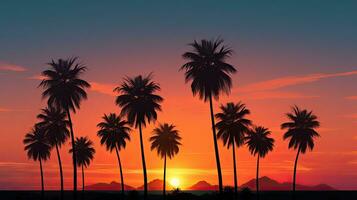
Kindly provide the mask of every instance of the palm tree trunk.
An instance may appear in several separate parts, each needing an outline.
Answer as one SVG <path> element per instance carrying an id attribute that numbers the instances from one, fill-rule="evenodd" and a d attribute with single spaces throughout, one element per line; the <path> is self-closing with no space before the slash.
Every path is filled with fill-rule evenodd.
<path id="1" fill-rule="evenodd" d="M 165 153 L 164 160 L 164 171 L 163 186 L 163 196 L 164 200 L 166 199 L 166 155 Z"/>
<path id="2" fill-rule="evenodd" d="M 70 129 L 71 138 L 71 142 L 73 153 L 72 152 L 73 166 L 73 187 L 74 197 L 76 200 L 77 184 L 77 166 L 76 157 L 75 143 L 75 141 L 73 127 L 70 112 L 69 108 L 67 108 L 67 112 L 68 118 Z"/>
<path id="3" fill-rule="evenodd" d="M 117 157 L 120 170 L 121 186 L 121 190 L 123 198 L 124 196 L 124 181 L 122 169 L 121 161 L 120 159 L 118 147 L 117 146 L 115 147 L 116 151 Z"/>
<path id="4" fill-rule="evenodd" d="M 43 171 L 41 158 L 39 158 L 40 167 L 41 181 L 41 196 L 43 199 L 44 195 L 44 182 Z"/>
<path id="5" fill-rule="evenodd" d="M 60 176 L 61 190 L 61 196 L 62 196 L 64 191 L 63 188 L 63 173 L 61 160 L 59 150 L 57 142 L 56 145 L 56 149 L 58 160 L 59 168 L 60 172 Z"/>
<path id="6" fill-rule="evenodd" d="M 235 199 L 237 199 L 238 189 L 237 177 L 236 164 L 235 148 L 234 140 L 233 139 L 233 143 L 232 147 L 233 151 L 233 156 L 234 172 L 234 191 Z"/>
<path id="7" fill-rule="evenodd" d="M 142 133 L 142 128 L 140 122 L 139 124 L 140 140 L 141 150 L 142 164 L 143 168 L 144 184 L 144 199 L 147 199 L 147 176 L 146 167 L 145 158 L 144 149 Z"/>
<path id="8" fill-rule="evenodd" d="M 298 158 L 301 150 L 301 146 L 299 146 L 295 161 L 294 165 L 294 169 L 293 182 L 293 199 L 295 199 L 296 182 L 296 173 Z"/>
<path id="9" fill-rule="evenodd" d="M 260 156 L 258 154 L 257 162 L 256 177 L 256 194 L 257 192 L 256 196 L 257 194 L 257 199 L 259 200 L 259 160 Z"/>
<path id="10" fill-rule="evenodd" d="M 222 177 L 220 161 L 218 148 L 216 132 L 215 126 L 214 115 L 212 101 L 212 95 L 210 95 L 209 98 L 210 108 L 211 120 L 212 124 L 212 128 L 214 144 L 215 153 L 216 161 L 218 176 L 219 188 L 219 192 L 221 193 L 223 192 L 223 188 Z"/>
<path id="11" fill-rule="evenodd" d="M 81 168 L 82 166 L 82 192 L 84 192 L 85 185 L 84 180 L 84 165 L 82 164 Z"/>

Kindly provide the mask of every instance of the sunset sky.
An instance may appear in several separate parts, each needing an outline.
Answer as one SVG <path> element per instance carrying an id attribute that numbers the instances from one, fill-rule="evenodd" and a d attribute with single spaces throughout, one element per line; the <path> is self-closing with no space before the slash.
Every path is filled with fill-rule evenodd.
<path id="1" fill-rule="evenodd" d="M 283 133 L 279 125 L 287 120 L 285 115 L 294 104 L 314 111 L 321 123 L 320 136 L 316 141 L 314 151 L 301 156 L 298 165 L 297 183 L 310 184 L 326 183 L 338 189 L 357 189 L 357 2 L 352 0 L 337 1 L 287 1 L 283 0 L 253 1 L 205 1 L 149 1 L 128 1 L 124 3 L 88 1 L 17 1 L 2 2 L 0 6 L 0 182 L 0 189 L 38 189 L 40 185 L 39 163 L 27 159 L 22 140 L 36 121 L 36 116 L 47 103 L 41 99 L 40 72 L 47 68 L 46 63 L 53 59 L 77 56 L 89 68 L 82 78 L 91 83 L 92 88 L 88 90 L 88 99 L 82 103 L 81 108 L 73 117 L 75 136 L 87 136 L 93 141 L 97 152 L 94 161 L 86 171 L 86 183 L 119 181 L 119 170 L 115 154 L 107 152 L 100 144 L 97 135 L 97 125 L 104 113 L 121 111 L 114 103 L 115 95 L 112 90 L 121 83 L 123 77 L 153 73 L 155 81 L 161 85 L 160 95 L 164 98 L 163 111 L 158 114 L 158 121 L 144 129 L 145 148 L 149 180 L 162 178 L 163 162 L 155 152 L 151 152 L 148 139 L 158 122 L 168 122 L 176 125 L 183 139 L 180 153 L 168 162 L 168 180 L 179 179 L 183 189 L 203 179 L 217 185 L 216 167 L 210 123 L 209 105 L 192 96 L 189 84 L 185 84 L 183 72 L 178 70 L 184 62 L 181 55 L 190 49 L 187 43 L 205 38 L 210 39 L 220 37 L 235 51 L 229 62 L 239 70 L 232 76 L 233 86 L 230 96 L 221 96 L 214 104 L 216 112 L 221 103 L 243 101 L 251 111 L 250 119 L 255 123 L 269 128 L 276 143 L 274 151 L 261 161 L 261 174 L 282 182 L 292 182 L 293 164 L 296 152 L 288 149 L 288 142 L 282 140 Z M 121 153 L 126 184 L 137 187 L 143 185 L 138 130 L 132 130 L 131 135 L 132 140 Z M 246 147 L 241 147 L 237 152 L 238 179 L 239 185 L 255 177 L 256 158 L 250 155 Z M 44 164 L 46 189 L 59 189 L 59 176 L 57 158 L 54 150 L 50 160 Z M 233 184 L 233 165 L 231 152 L 219 141 L 224 186 Z M 65 188 L 72 189 L 72 168 L 68 142 L 61 150 L 64 166 Z"/>

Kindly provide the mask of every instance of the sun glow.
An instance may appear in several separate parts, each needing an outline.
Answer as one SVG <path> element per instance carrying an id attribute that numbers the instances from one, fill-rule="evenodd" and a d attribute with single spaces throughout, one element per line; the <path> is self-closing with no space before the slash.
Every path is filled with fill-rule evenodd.
<path id="1" fill-rule="evenodd" d="M 178 178 L 174 177 L 175 178 L 171 178 L 170 183 L 170 184 L 174 189 L 175 187 L 175 189 L 180 187 L 180 180 Z"/>

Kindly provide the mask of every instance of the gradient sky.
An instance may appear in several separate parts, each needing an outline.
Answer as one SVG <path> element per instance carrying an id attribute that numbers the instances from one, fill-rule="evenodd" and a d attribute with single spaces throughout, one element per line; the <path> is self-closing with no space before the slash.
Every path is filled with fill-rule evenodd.
<path id="1" fill-rule="evenodd" d="M 22 141 L 25 134 L 36 121 L 35 117 L 46 102 L 41 99 L 41 90 L 38 86 L 40 73 L 51 59 L 79 56 L 82 62 L 88 66 L 88 71 L 83 77 L 91 83 L 92 87 L 88 92 L 89 98 L 74 117 L 74 128 L 76 136 L 89 136 L 94 142 L 97 153 L 93 162 L 86 172 L 86 183 L 119 181 L 119 172 L 115 155 L 105 151 L 96 135 L 96 126 L 104 113 L 120 111 L 114 104 L 115 95 L 112 91 L 126 75 L 131 76 L 153 72 L 155 80 L 163 87 L 160 93 L 164 98 L 163 112 L 159 113 L 158 122 L 168 122 L 176 124 L 183 138 L 183 145 L 178 156 L 168 162 L 168 179 L 175 177 L 179 178 L 184 188 L 200 180 L 217 183 L 212 137 L 210 128 L 209 105 L 193 97 L 189 85 L 185 84 L 182 72 L 177 70 L 185 62 L 181 57 L 183 52 L 189 50 L 187 44 L 196 39 L 221 37 L 235 52 L 230 62 L 239 70 L 233 77 L 234 85 L 230 96 L 224 96 L 214 104 L 216 112 L 220 103 L 243 101 L 252 112 L 250 117 L 256 124 L 269 127 L 277 142 L 274 151 L 261 161 L 261 175 L 270 177 L 279 181 L 291 181 L 295 151 L 287 149 L 288 143 L 282 140 L 283 131 L 278 128 L 286 119 L 285 115 L 293 104 L 312 110 L 321 120 L 320 136 L 317 140 L 314 151 L 301 156 L 299 161 L 297 182 L 304 184 L 326 183 L 339 189 L 357 189 L 357 86 L 357 5 L 356 1 L 229 1 L 179 1 L 175 2 L 161 1 L 130 1 L 120 3 L 107 1 L 100 3 L 85 1 L 3 1 L 0 6 L 0 189 L 38 189 L 40 184 L 38 163 L 28 160 L 24 151 Z M 126 183 L 133 186 L 142 186 L 141 165 L 138 134 L 135 129 L 131 134 L 132 140 L 121 153 Z M 255 177 L 255 160 L 244 147 L 237 151 L 239 185 Z M 148 139 L 155 123 L 144 129 L 145 147 L 149 180 L 162 177 L 162 162 L 155 152 L 150 152 Z M 45 163 L 45 181 L 48 189 L 59 189 L 57 160 L 53 151 L 51 160 Z M 223 171 L 224 185 L 233 184 L 231 152 L 220 143 L 220 152 Z M 72 187 L 71 157 L 68 153 L 69 143 L 61 149 L 64 165 L 66 189 Z"/>

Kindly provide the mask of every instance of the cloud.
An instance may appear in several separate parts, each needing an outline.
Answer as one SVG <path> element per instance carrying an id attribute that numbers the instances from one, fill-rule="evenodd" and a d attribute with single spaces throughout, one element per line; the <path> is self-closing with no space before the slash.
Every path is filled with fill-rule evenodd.
<path id="1" fill-rule="evenodd" d="M 24 67 L 12 64 L 11 64 L 0 62 L 0 71 L 6 71 L 19 72 L 23 72 L 28 70 Z"/>
<path id="2" fill-rule="evenodd" d="M 91 82 L 90 81 L 91 86 L 90 90 L 96 92 L 112 96 L 115 96 L 115 93 L 113 92 L 114 88 L 118 87 L 116 86 L 118 85 L 107 83 Z"/>
<path id="3" fill-rule="evenodd" d="M 295 92 L 291 92 L 273 91 L 263 91 L 261 92 L 256 92 L 245 94 L 242 95 L 243 98 L 248 99 L 252 99 L 256 100 L 263 99 L 307 99 L 316 98 L 320 96 L 314 95 L 307 95 Z"/>
<path id="4" fill-rule="evenodd" d="M 345 97 L 345 99 L 352 100 L 357 100 L 357 95 L 355 96 L 349 96 Z"/>
<path id="5" fill-rule="evenodd" d="M 29 77 L 26 79 L 37 80 L 41 80 L 42 81 L 45 77 L 41 75 L 34 75 Z"/>
<path id="6" fill-rule="evenodd" d="M 353 70 L 355 71 L 351 71 L 339 73 L 327 73 L 311 74 L 299 76 L 291 76 L 283 77 L 255 83 L 244 86 L 238 89 L 239 92 L 254 92 L 265 91 L 274 90 L 290 86 L 297 85 L 314 82 L 324 79 L 336 77 L 343 77 L 348 76 L 357 75 L 357 70 Z"/>
<path id="7" fill-rule="evenodd" d="M 14 110 L 8 108 L 0 107 L 0 112 L 10 112 Z"/>

